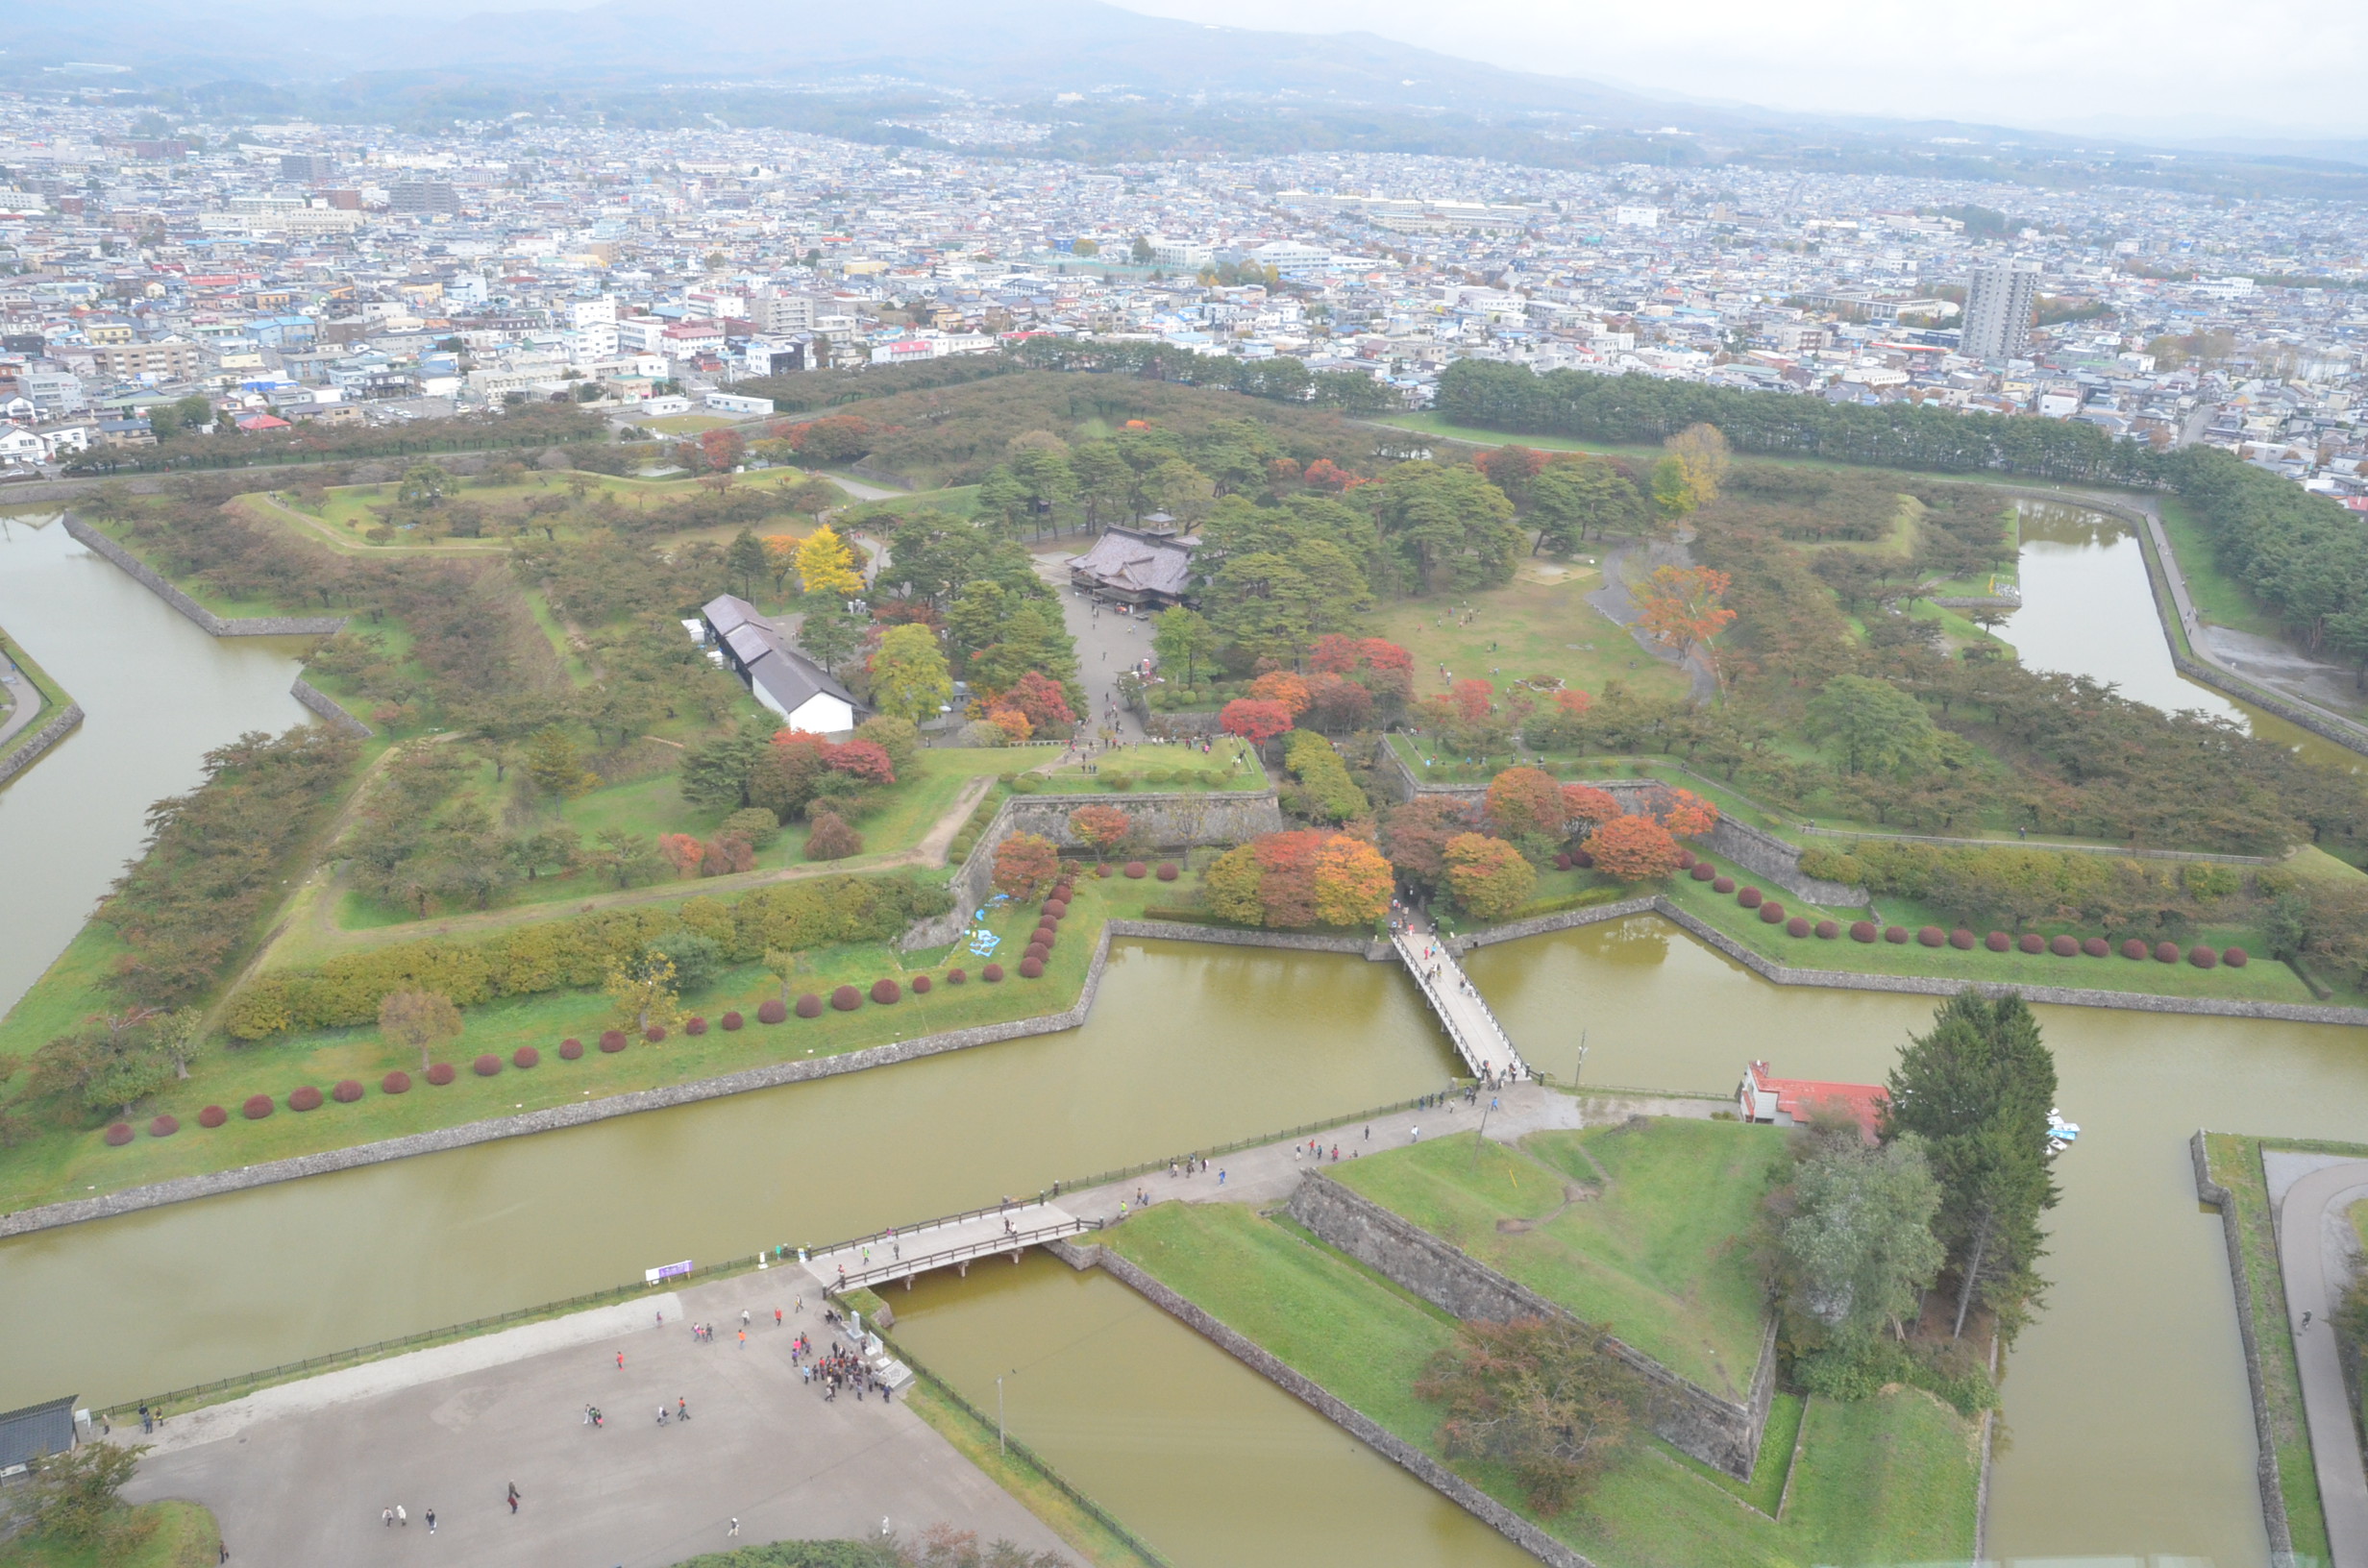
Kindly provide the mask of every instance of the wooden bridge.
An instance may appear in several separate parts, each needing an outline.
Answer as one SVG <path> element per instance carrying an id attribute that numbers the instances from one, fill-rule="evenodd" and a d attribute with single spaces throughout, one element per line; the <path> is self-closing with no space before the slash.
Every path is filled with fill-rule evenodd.
<path id="1" fill-rule="evenodd" d="M 908 1287 L 921 1273 L 950 1266 L 966 1275 L 970 1262 L 1006 1257 L 1017 1262 L 1028 1248 L 1100 1228 L 1100 1221 L 1082 1219 L 1048 1202 L 1014 1202 L 883 1232 L 801 1255 L 801 1262 L 826 1292 L 902 1280 Z"/>
<path id="2" fill-rule="evenodd" d="M 1393 943 L 1473 1077 L 1492 1082 L 1523 1080 L 1532 1075 L 1498 1019 L 1467 977 L 1449 947 L 1433 933 L 1405 927 L 1394 932 Z"/>

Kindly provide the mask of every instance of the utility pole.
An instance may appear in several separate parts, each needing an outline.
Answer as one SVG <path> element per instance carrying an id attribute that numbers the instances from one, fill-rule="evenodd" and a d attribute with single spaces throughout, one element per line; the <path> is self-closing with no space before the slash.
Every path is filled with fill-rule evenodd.
<path id="1" fill-rule="evenodd" d="M 1003 1390 L 1004 1377 L 999 1375 L 995 1380 L 998 1392 L 998 1422 L 999 1455 L 1005 1453 L 1004 1410 Z"/>

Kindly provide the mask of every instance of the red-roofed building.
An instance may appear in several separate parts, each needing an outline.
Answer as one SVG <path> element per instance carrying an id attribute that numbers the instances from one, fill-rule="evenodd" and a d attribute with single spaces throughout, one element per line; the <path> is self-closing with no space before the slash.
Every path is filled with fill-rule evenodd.
<path id="1" fill-rule="evenodd" d="M 1739 1112 L 1745 1122 L 1788 1126 L 1807 1124 L 1816 1107 L 1837 1105 L 1848 1112 L 1859 1123 L 1868 1142 L 1874 1139 L 1881 1109 L 1887 1101 L 1887 1092 L 1883 1087 L 1780 1078 L 1771 1075 L 1767 1062 L 1753 1062 L 1738 1090 Z"/>

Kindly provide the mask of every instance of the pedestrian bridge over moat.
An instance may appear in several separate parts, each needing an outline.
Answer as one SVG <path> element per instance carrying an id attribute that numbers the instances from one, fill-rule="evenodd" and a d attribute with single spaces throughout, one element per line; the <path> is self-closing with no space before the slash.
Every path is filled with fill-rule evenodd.
<path id="1" fill-rule="evenodd" d="M 1081 1218 L 1049 1202 L 1015 1202 L 883 1232 L 804 1254 L 802 1264 L 826 1292 L 901 1281 L 908 1286 L 922 1273 L 950 1266 L 966 1275 L 969 1262 L 1006 1257 L 1017 1262 L 1028 1248 L 1100 1228 L 1101 1221 Z"/>

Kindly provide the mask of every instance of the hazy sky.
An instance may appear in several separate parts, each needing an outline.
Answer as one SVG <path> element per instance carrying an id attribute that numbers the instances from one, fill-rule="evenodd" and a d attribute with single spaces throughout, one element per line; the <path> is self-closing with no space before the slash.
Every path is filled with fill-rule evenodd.
<path id="1" fill-rule="evenodd" d="M 1121 0 L 1131 10 L 1210 22 L 1304 32 L 1360 31 L 1510 67 L 1779 108 L 2070 128 L 2189 126 L 2194 134 L 2279 131 L 2368 137 L 2368 4 L 2360 0 L 2262 0 L 2235 7 L 2219 0 L 1988 0 L 1912 6 L 1902 0 L 1700 0 L 1674 8 L 1586 0 Z"/>

